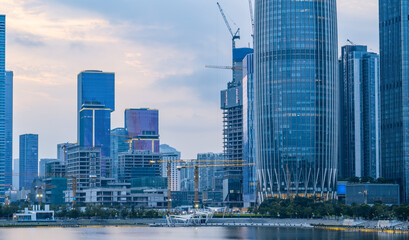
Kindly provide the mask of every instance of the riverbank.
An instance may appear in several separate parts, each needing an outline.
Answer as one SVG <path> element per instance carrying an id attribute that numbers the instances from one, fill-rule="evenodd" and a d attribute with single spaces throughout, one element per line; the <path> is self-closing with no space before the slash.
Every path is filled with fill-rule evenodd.
<path id="1" fill-rule="evenodd" d="M 213 218 L 206 224 L 200 225 L 200 227 L 251 227 L 274 228 L 306 228 L 323 229 L 335 231 L 349 231 L 372 232 L 395 234 L 409 234 L 409 222 L 401 222 L 397 221 L 383 222 L 383 224 L 388 223 L 388 226 L 384 226 L 380 227 L 378 221 L 352 220 L 335 219 L 331 220 L 327 219 L 280 219 L 258 218 Z M 118 219 L 100 220 L 96 219 L 64 220 L 59 220 L 52 222 L 26 222 L 4 221 L 0 221 L 0 228 L 38 228 L 45 227 L 56 228 L 97 227 L 167 227 L 166 219 L 162 218 L 156 219 Z"/>

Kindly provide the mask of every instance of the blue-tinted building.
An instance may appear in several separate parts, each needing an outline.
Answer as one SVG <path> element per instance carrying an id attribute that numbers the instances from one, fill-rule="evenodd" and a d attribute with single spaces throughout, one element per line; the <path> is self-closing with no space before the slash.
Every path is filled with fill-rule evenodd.
<path id="1" fill-rule="evenodd" d="M 243 132 L 243 159 L 248 163 L 255 164 L 256 160 L 255 155 L 255 136 L 254 113 L 254 54 L 249 54 L 244 58 L 243 63 Z M 256 171 L 256 167 L 251 165 L 243 167 L 243 195 L 244 207 L 248 207 L 254 205 L 256 197 L 257 179 Z"/>
<path id="2" fill-rule="evenodd" d="M 159 111 L 155 109 L 140 108 L 142 109 L 125 109 L 125 128 L 127 129 L 129 138 L 132 142 L 132 150 L 141 151 L 150 151 L 155 153 L 159 153 L 160 149 L 159 148 L 160 143 L 159 136 Z"/>
<path id="3" fill-rule="evenodd" d="M 335 197 L 338 156 L 338 125 L 339 115 L 338 96 L 339 92 L 338 69 L 337 23 L 336 0 L 314 1 L 258 0 L 255 4 L 255 36 L 254 40 L 255 54 L 255 110 L 257 175 L 260 182 L 261 200 L 271 197 L 286 198 L 296 196 L 316 196 L 330 199 Z"/>
<path id="4" fill-rule="evenodd" d="M 0 15 L 0 195 L 3 196 L 5 195 L 5 183 L 10 179 L 5 177 L 6 169 L 8 166 L 7 160 L 6 145 L 6 103 L 5 99 L 6 95 L 6 74 L 5 67 L 6 31 L 6 15 Z M 0 197 L 0 202 L 4 201 L 4 197 Z"/>
<path id="5" fill-rule="evenodd" d="M 21 188 L 29 189 L 31 186 L 33 181 L 38 175 L 38 134 L 25 134 L 20 136 L 19 159 L 19 172 L 20 176 L 19 183 Z"/>
<path id="6" fill-rule="evenodd" d="M 360 45 L 349 45 L 342 47 L 342 54 L 339 67 L 340 75 L 340 117 L 340 125 L 341 129 L 340 136 L 340 146 L 339 179 L 344 179 L 356 176 L 361 177 L 365 176 L 375 178 L 379 178 L 380 148 L 380 125 L 379 70 L 379 54 L 367 52 L 367 47 Z"/>
<path id="7" fill-rule="evenodd" d="M 108 175 L 107 158 L 110 158 L 110 146 L 111 114 L 115 109 L 115 74 L 99 71 L 90 70 L 81 72 L 78 76 L 78 142 L 81 147 L 101 147 L 101 172 L 102 176 Z"/>
<path id="8" fill-rule="evenodd" d="M 233 72 L 232 81 L 227 84 L 227 89 L 221 91 L 221 108 L 223 112 L 223 151 L 224 155 L 227 160 L 243 160 L 243 71 L 241 70 L 243 67 L 243 59 L 249 54 L 253 53 L 253 49 L 249 48 L 233 48 Z M 224 173 L 225 174 L 223 182 L 223 197 L 225 205 L 232 207 L 239 207 L 243 205 L 243 171 L 242 167 L 226 167 Z"/>
<path id="9" fill-rule="evenodd" d="M 381 114 L 381 176 L 396 181 L 401 187 L 401 197 L 403 202 L 409 202 L 409 171 L 408 167 L 409 159 L 409 76 L 409 15 L 409 2 L 406 0 L 379 0 L 379 7 L 380 45 L 380 70 Z"/>
<path id="10" fill-rule="evenodd" d="M 38 176 L 41 177 L 49 177 L 51 176 L 46 176 L 46 167 L 48 163 L 57 161 L 57 159 L 40 159 L 39 164 L 39 169 Z"/>
<path id="11" fill-rule="evenodd" d="M 6 158 L 5 171 L 7 173 L 12 173 L 13 158 L 12 160 L 13 154 L 13 76 L 14 76 L 12 71 L 6 71 L 5 97 L 5 101 L 6 129 L 5 133 L 6 135 L 6 145 L 5 160 Z M 5 185 L 12 185 L 12 174 L 5 174 Z"/>
<path id="12" fill-rule="evenodd" d="M 118 179 L 118 154 L 121 153 L 126 152 L 130 149 L 127 134 L 127 132 L 125 128 L 116 128 L 111 131 L 111 150 L 112 166 L 113 176 L 117 181 Z"/>

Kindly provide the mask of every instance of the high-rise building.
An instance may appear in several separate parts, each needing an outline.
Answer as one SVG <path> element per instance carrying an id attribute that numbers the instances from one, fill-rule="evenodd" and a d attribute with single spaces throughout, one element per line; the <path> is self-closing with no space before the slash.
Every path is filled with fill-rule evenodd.
<path id="1" fill-rule="evenodd" d="M 41 177 L 46 177 L 46 165 L 51 162 L 57 161 L 57 159 L 40 159 L 39 164 L 39 172 L 38 176 Z M 48 175 L 47 177 L 49 177 Z"/>
<path id="2" fill-rule="evenodd" d="M 89 148 L 100 147 L 101 149 L 101 172 L 102 176 L 109 175 L 106 164 L 111 160 L 109 160 L 111 151 L 110 148 L 111 112 L 115 111 L 115 74 L 99 71 L 90 70 L 79 73 L 78 75 L 78 125 L 78 142 L 80 146 Z"/>
<path id="3" fill-rule="evenodd" d="M 13 172 L 12 179 L 12 183 L 13 189 L 18 190 L 20 185 L 19 184 L 19 159 L 14 159 L 13 162 L 13 169 L 12 174 Z"/>
<path id="4" fill-rule="evenodd" d="M 132 149 L 135 150 L 146 151 L 150 151 L 155 153 L 159 153 L 159 143 L 160 145 L 159 136 L 159 111 L 152 109 L 143 108 L 139 109 L 125 109 L 125 128 L 127 129 L 129 138 L 132 142 Z"/>
<path id="5" fill-rule="evenodd" d="M 152 177 L 161 177 L 162 175 L 161 165 L 159 162 L 161 158 L 160 153 L 154 153 L 150 151 L 136 151 L 130 150 L 124 153 L 120 153 L 118 156 L 119 167 L 118 168 L 118 177 L 120 182 L 125 182 L 135 178 Z"/>
<path id="6" fill-rule="evenodd" d="M 253 49 L 249 48 L 233 48 L 233 64 L 234 68 L 233 73 L 233 80 L 229 82 L 226 90 L 221 91 L 221 108 L 223 111 L 223 145 L 225 158 L 229 160 L 243 160 L 243 81 L 243 71 L 241 70 L 243 66 L 243 60 L 247 54 L 253 53 Z M 223 197 L 225 204 L 232 207 L 235 206 L 242 206 L 243 202 L 243 176 L 242 167 L 226 167 L 224 172 L 225 176 L 223 182 Z"/>
<path id="7" fill-rule="evenodd" d="M 222 191 L 223 187 L 221 183 L 222 183 L 224 175 L 224 167 L 217 166 L 215 167 L 207 167 L 199 168 L 199 192 L 210 191 Z M 198 153 L 197 156 L 197 160 L 199 160 L 201 165 L 220 165 L 225 162 L 219 160 L 224 160 L 224 153 Z"/>
<path id="8" fill-rule="evenodd" d="M 245 160 L 245 163 L 254 164 L 256 159 L 255 154 L 255 142 L 254 140 L 255 136 L 254 113 L 254 54 L 249 54 L 244 58 L 243 63 L 243 160 Z M 255 194 L 256 194 L 257 182 L 256 168 L 255 165 L 248 165 L 243 167 L 243 197 L 244 207 L 249 207 L 254 205 L 256 199 Z"/>
<path id="9" fill-rule="evenodd" d="M 67 158 L 66 154 L 67 152 L 67 148 L 70 146 L 75 145 L 75 143 L 60 143 L 62 144 L 57 144 L 57 160 L 61 162 L 62 164 L 66 164 L 66 160 Z"/>
<path id="10" fill-rule="evenodd" d="M 10 179 L 5 177 L 6 171 L 6 167 L 9 167 L 7 161 L 7 150 L 6 143 L 7 139 L 6 138 L 7 133 L 6 126 L 7 128 L 6 119 L 6 73 L 5 69 L 6 61 L 5 63 L 6 39 L 6 15 L 0 15 L 0 195 L 4 196 L 6 188 L 5 183 Z M 0 202 L 4 202 L 4 198 L 5 197 L 0 197 Z"/>
<path id="11" fill-rule="evenodd" d="M 338 63 L 336 0 L 314 1 L 258 0 L 255 6 L 255 37 L 254 41 L 255 53 L 255 110 L 257 175 L 260 182 L 260 192 L 263 197 L 316 196 L 328 199 L 335 197 L 338 156 L 338 122 L 339 118 L 338 93 L 339 84 L 337 67 Z"/>
<path id="12" fill-rule="evenodd" d="M 12 71 L 6 71 L 5 94 L 5 111 L 6 121 L 5 123 L 6 129 L 5 133 L 6 137 L 6 145 L 5 160 L 6 158 L 5 165 L 5 173 L 12 173 L 13 157 L 13 77 L 14 75 Z M 12 185 L 12 176 L 9 174 L 5 174 L 5 185 Z"/>
<path id="13" fill-rule="evenodd" d="M 128 139 L 127 132 L 125 128 L 117 128 L 112 130 L 111 131 L 111 156 L 112 162 L 113 176 L 111 176 L 117 180 L 118 180 L 118 154 L 121 153 L 126 152 L 130 149 Z"/>
<path id="14" fill-rule="evenodd" d="M 76 189 L 80 191 L 83 190 L 94 187 L 98 187 L 101 186 L 101 147 L 84 147 L 77 145 L 68 146 L 67 149 L 66 176 L 76 176 Z M 85 202 L 85 194 L 78 192 L 77 195 L 77 202 Z M 67 185 L 68 190 L 72 191 L 74 182 L 72 178 L 68 178 Z"/>
<path id="15" fill-rule="evenodd" d="M 365 176 L 375 178 L 379 178 L 380 148 L 380 125 L 379 70 L 379 54 L 367 52 L 367 47 L 360 45 L 347 45 L 342 48 L 342 55 L 339 63 L 340 89 L 340 130 L 340 157 L 338 167 L 339 174 L 338 179 L 344 179 L 356 176 L 361 177 Z"/>
<path id="16" fill-rule="evenodd" d="M 180 160 L 181 158 L 181 153 L 174 148 L 166 144 L 161 144 L 160 147 L 161 160 L 163 161 L 161 166 L 162 170 L 162 177 L 167 177 L 168 175 L 168 170 L 170 170 L 170 178 L 172 179 L 168 179 L 168 183 L 170 180 L 171 191 L 180 191 L 181 181 L 181 175 L 179 167 L 178 169 L 179 163 L 175 160 Z M 170 169 L 168 169 L 168 163 L 170 163 Z"/>
<path id="17" fill-rule="evenodd" d="M 19 180 L 20 188 L 30 189 L 33 181 L 38 175 L 38 134 L 25 134 L 20 136 L 19 151 L 19 172 L 20 176 Z"/>
<path id="18" fill-rule="evenodd" d="M 409 202 L 409 170 L 406 166 L 409 161 L 409 75 L 409 53 L 407 49 L 409 49 L 409 2 L 406 0 L 379 0 L 379 7 L 380 45 L 380 64 L 381 120 L 381 176 L 395 181 L 400 184 L 402 202 Z"/>

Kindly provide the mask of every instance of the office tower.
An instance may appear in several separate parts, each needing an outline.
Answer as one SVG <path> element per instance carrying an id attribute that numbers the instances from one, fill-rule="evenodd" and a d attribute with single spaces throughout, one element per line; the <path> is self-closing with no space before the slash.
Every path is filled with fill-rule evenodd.
<path id="1" fill-rule="evenodd" d="M 66 165 L 57 159 L 58 160 L 51 161 L 46 163 L 45 166 L 45 176 L 53 178 L 58 178 L 67 176 L 66 173 Z"/>
<path id="2" fill-rule="evenodd" d="M 117 128 L 112 130 L 111 131 L 111 152 L 112 166 L 113 176 L 111 176 L 117 180 L 118 180 L 118 154 L 121 153 L 126 152 L 130 149 L 127 134 L 127 132 L 125 128 Z"/>
<path id="3" fill-rule="evenodd" d="M 337 66 L 338 62 L 336 0 L 314 1 L 258 0 L 255 7 L 255 37 L 254 41 L 255 51 L 255 112 L 257 173 L 260 184 L 261 197 L 275 197 L 284 198 L 294 196 L 316 196 L 328 199 L 335 197 L 338 155 L 338 131 L 339 109 L 338 90 L 339 86 Z"/>
<path id="4" fill-rule="evenodd" d="M 255 164 L 255 143 L 254 139 L 255 137 L 254 114 L 254 54 L 249 54 L 244 58 L 243 63 L 243 159 L 246 162 L 244 163 Z M 255 165 L 250 165 L 246 166 L 243 166 L 243 197 L 244 207 L 249 207 L 254 205 L 256 199 L 255 194 L 256 194 L 257 182 L 256 168 Z"/>
<path id="5" fill-rule="evenodd" d="M 160 153 L 154 153 L 149 150 L 147 151 L 138 151 L 130 150 L 127 152 L 119 153 L 118 158 L 119 167 L 118 168 L 118 177 L 120 182 L 125 182 L 135 178 L 152 177 L 161 177 L 162 175 L 161 165 L 159 162 L 161 158 Z"/>
<path id="6" fill-rule="evenodd" d="M 146 151 L 150 151 L 155 153 L 159 153 L 159 111 L 145 108 L 139 109 L 125 109 L 125 128 L 127 129 L 129 138 L 132 142 L 132 149 L 135 150 Z"/>
<path id="7" fill-rule="evenodd" d="M 168 177 L 168 170 L 170 170 L 170 178 L 172 178 L 167 180 L 170 181 L 171 185 L 171 191 L 180 191 L 181 181 L 181 176 L 178 162 L 175 160 L 180 160 L 181 158 L 181 153 L 174 148 L 166 144 L 161 144 L 160 147 L 161 160 L 164 161 L 161 163 L 162 173 L 162 177 Z M 168 169 L 168 161 L 170 161 L 170 169 Z"/>
<path id="8" fill-rule="evenodd" d="M 241 70 L 243 66 L 243 60 L 247 54 L 253 53 L 253 49 L 247 48 L 233 48 L 233 66 L 235 67 L 233 71 L 233 80 L 229 82 L 226 90 L 221 91 L 221 108 L 223 112 L 223 145 L 225 158 L 229 160 L 243 160 L 243 88 L 242 84 L 243 76 L 243 71 Z M 241 167 L 227 167 L 225 170 L 223 197 L 225 204 L 231 207 L 236 206 L 242 206 L 243 200 L 243 173 Z"/>
<path id="9" fill-rule="evenodd" d="M 74 145 L 67 147 L 67 153 L 66 176 L 76 176 L 76 190 L 83 190 L 94 187 L 99 187 L 101 184 L 101 147 L 84 147 L 77 145 Z M 72 191 L 73 185 L 73 179 L 68 177 L 68 190 Z M 84 200 L 85 196 L 77 195 L 78 201 Z"/>
<path id="10" fill-rule="evenodd" d="M 379 54 L 367 52 L 367 47 L 360 45 L 347 45 L 342 48 L 342 54 L 339 67 L 340 85 L 340 130 L 340 157 L 338 166 L 339 172 L 338 179 L 344 179 L 356 176 L 361 177 L 365 176 L 375 178 L 379 178 L 380 148 L 380 121 L 379 74 Z"/>
<path id="11" fill-rule="evenodd" d="M 208 191 L 222 191 L 222 183 L 224 175 L 224 167 L 219 166 L 215 167 L 207 167 L 199 168 L 199 192 Z M 224 153 L 200 153 L 196 155 L 198 161 L 199 159 L 200 165 L 207 165 L 205 164 L 214 165 L 221 165 L 225 162 L 219 161 L 224 159 Z"/>
<path id="12" fill-rule="evenodd" d="M 20 185 L 19 184 L 19 159 L 14 159 L 13 162 L 13 169 L 12 174 L 13 172 L 12 179 L 12 183 L 13 189 L 18 190 Z"/>
<path id="13" fill-rule="evenodd" d="M 13 71 L 6 71 L 5 98 L 5 111 L 6 121 L 5 123 L 6 129 L 5 133 L 6 137 L 5 167 L 5 185 L 12 185 L 12 177 L 10 173 L 12 172 L 13 158 L 12 160 L 13 154 Z"/>
<path id="14" fill-rule="evenodd" d="M 41 177 L 46 177 L 46 165 L 51 162 L 57 161 L 57 159 L 40 159 L 39 164 L 39 172 L 38 176 Z M 49 177 L 48 175 L 47 177 Z"/>
<path id="15" fill-rule="evenodd" d="M 7 138 L 6 140 L 7 135 L 6 112 L 6 74 L 5 67 L 6 63 L 5 63 L 6 25 L 6 15 L 0 15 L 0 195 L 4 196 L 6 188 L 5 184 L 9 179 L 9 177 L 6 178 L 5 173 L 6 175 L 6 167 L 8 167 L 7 158 L 7 148 L 6 144 Z M 4 198 L 5 197 L 0 197 L 0 202 L 4 202 Z"/>
<path id="16" fill-rule="evenodd" d="M 409 171 L 407 167 L 409 160 L 409 103 L 408 99 L 409 89 L 409 53 L 407 49 L 409 49 L 409 2 L 406 0 L 379 0 L 380 51 L 380 68 L 381 116 L 381 176 L 385 178 L 393 180 L 400 184 L 402 202 L 409 202 Z"/>
<path id="17" fill-rule="evenodd" d="M 115 74 L 99 71 L 90 70 L 79 73 L 78 75 L 78 131 L 78 142 L 81 147 L 101 147 L 101 172 L 102 176 L 110 175 L 107 171 L 107 162 L 109 162 L 110 154 L 110 144 L 111 116 L 111 112 L 115 111 Z"/>
<path id="18" fill-rule="evenodd" d="M 19 152 L 19 172 L 20 176 L 19 180 L 20 188 L 24 188 L 27 189 L 31 187 L 33 181 L 38 175 L 38 134 L 26 134 L 20 135 Z"/>
<path id="19" fill-rule="evenodd" d="M 57 160 L 61 162 L 62 164 L 66 164 L 67 155 L 66 157 L 66 155 L 68 146 L 69 147 L 75 145 L 75 143 L 60 143 L 62 144 L 57 144 Z"/>

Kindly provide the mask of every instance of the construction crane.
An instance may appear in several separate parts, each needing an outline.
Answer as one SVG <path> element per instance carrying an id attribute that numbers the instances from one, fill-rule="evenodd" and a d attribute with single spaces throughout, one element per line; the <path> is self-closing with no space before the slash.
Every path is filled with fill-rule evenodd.
<path id="1" fill-rule="evenodd" d="M 198 188 L 199 176 L 199 168 L 205 168 L 224 167 L 233 167 L 252 166 L 256 164 L 252 163 L 236 163 L 216 164 L 202 164 L 199 163 L 192 165 L 181 166 L 177 169 L 181 170 L 183 168 L 194 168 L 194 172 L 195 190 L 195 196 L 194 205 L 195 209 L 198 209 L 199 207 L 199 192 Z M 242 160 L 232 160 L 235 161 L 244 161 Z"/>
<path id="2" fill-rule="evenodd" d="M 348 42 L 352 45 L 357 45 L 355 43 L 348 39 L 347 38 L 347 42 Z"/>
<path id="3" fill-rule="evenodd" d="M 223 66 L 208 65 L 204 66 L 207 68 L 222 69 L 238 70 L 243 70 L 243 68 L 241 67 Z"/>
<path id="4" fill-rule="evenodd" d="M 254 39 L 254 25 L 255 27 L 254 21 L 254 17 L 253 4 L 252 0 L 249 0 L 249 5 L 250 15 L 251 23 L 252 31 L 252 35 L 251 35 Z"/>
<path id="5" fill-rule="evenodd" d="M 167 177 L 168 203 L 168 211 L 170 214 L 172 208 L 171 203 L 172 199 L 171 198 L 171 186 L 172 188 L 171 179 L 172 181 L 171 172 L 172 167 L 171 164 L 174 163 L 182 163 L 186 166 L 193 164 L 194 164 L 195 167 L 196 165 L 201 163 L 216 162 L 221 162 L 240 163 L 244 161 L 245 160 L 204 160 L 188 159 L 185 159 L 181 160 L 162 160 L 150 161 L 150 164 L 161 163 L 167 163 Z M 199 172 L 195 170 L 195 190 L 198 189 Z M 181 168 L 187 168 L 182 166 L 178 166 L 177 169 L 181 171 Z M 195 200 L 196 198 L 196 190 L 195 192 Z M 205 165 L 199 165 L 203 167 Z M 207 163 L 206 166 L 208 165 Z"/>
<path id="6" fill-rule="evenodd" d="M 231 27 L 223 10 L 218 1 L 217 3 L 218 7 L 221 14 L 228 29 L 232 37 L 232 48 L 235 49 L 236 47 L 236 43 L 234 42 L 238 39 L 240 39 L 240 28 L 237 29 L 235 33 L 233 31 Z"/>

